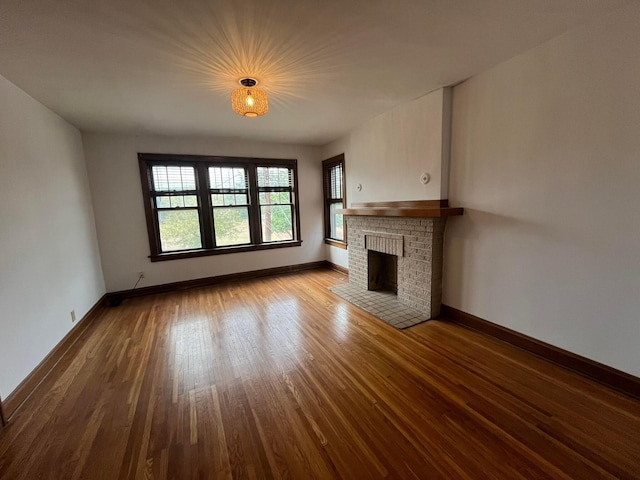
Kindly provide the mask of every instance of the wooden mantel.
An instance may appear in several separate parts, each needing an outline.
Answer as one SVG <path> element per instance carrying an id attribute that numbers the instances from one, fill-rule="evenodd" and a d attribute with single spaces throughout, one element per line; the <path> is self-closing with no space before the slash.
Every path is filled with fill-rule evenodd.
<path id="1" fill-rule="evenodd" d="M 441 217 L 458 216 L 463 215 L 463 208 L 455 208 L 449 207 L 448 200 L 423 200 L 419 201 L 372 202 L 362 203 L 353 203 L 350 208 L 340 209 L 335 213 L 356 216 L 383 216 L 406 217 L 434 218 Z"/>

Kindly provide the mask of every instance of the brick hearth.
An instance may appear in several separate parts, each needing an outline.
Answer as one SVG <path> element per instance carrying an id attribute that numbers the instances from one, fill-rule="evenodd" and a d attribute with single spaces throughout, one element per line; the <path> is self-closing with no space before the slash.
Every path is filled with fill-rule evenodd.
<path id="1" fill-rule="evenodd" d="M 446 218 L 414 218 L 383 216 L 367 216 L 347 215 L 348 239 L 349 283 L 366 291 L 368 287 L 368 249 L 398 256 L 397 274 L 397 299 L 401 304 L 418 311 L 428 318 L 436 318 L 440 313 L 442 289 L 443 238 Z"/>

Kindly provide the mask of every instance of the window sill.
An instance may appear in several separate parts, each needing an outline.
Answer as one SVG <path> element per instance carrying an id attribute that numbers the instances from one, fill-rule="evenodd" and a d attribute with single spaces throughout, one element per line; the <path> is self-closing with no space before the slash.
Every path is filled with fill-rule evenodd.
<path id="1" fill-rule="evenodd" d="M 301 246 L 302 242 L 301 240 L 272 243 L 268 243 L 256 245 L 247 245 L 227 247 L 221 247 L 214 249 L 205 249 L 165 253 L 149 256 L 150 260 L 155 262 L 191 258 L 216 255 L 247 252 L 280 248 L 294 247 Z"/>
<path id="2" fill-rule="evenodd" d="M 325 244 L 331 245 L 331 246 L 343 249 L 347 249 L 347 244 L 346 242 L 333 239 L 329 238 L 325 238 L 324 240 Z"/>

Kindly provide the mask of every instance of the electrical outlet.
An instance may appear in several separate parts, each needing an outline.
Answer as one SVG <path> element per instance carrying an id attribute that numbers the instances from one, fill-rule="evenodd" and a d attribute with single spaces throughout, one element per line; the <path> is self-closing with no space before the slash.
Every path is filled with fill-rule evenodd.
<path id="1" fill-rule="evenodd" d="M 72 323 L 75 323 L 76 319 L 76 315 L 75 310 L 73 310 L 69 313 L 71 314 L 71 319 Z"/>

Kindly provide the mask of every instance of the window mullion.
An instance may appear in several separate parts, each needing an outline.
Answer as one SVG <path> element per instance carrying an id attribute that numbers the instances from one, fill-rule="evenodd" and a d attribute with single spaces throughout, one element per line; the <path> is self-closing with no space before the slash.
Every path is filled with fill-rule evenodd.
<path id="1" fill-rule="evenodd" d="M 156 261 L 226 253 L 237 251 L 248 251 L 301 245 L 296 160 L 279 160 L 151 154 L 139 153 L 139 162 L 151 259 Z M 227 187 L 219 191 L 211 188 L 214 177 L 212 168 L 217 169 L 233 169 L 233 173 L 228 173 L 214 185 Z M 258 177 L 262 178 L 262 168 L 266 168 L 264 185 L 259 189 Z M 239 182 L 241 168 L 245 174 L 246 189 Z M 266 198 L 262 207 L 260 200 L 266 194 Z M 288 169 L 288 183 L 285 178 Z M 271 172 L 275 176 L 269 180 Z"/>
<path id="2" fill-rule="evenodd" d="M 156 255 L 160 253 L 160 244 L 159 225 L 156 208 L 156 198 L 150 193 L 153 189 L 152 184 L 152 180 L 151 165 L 142 159 L 139 159 L 139 166 L 141 175 L 143 195 L 145 199 L 145 212 L 148 229 L 148 235 L 151 255 Z"/>
<path id="3" fill-rule="evenodd" d="M 298 185 L 299 185 L 297 168 L 293 169 L 290 169 L 290 175 L 292 175 L 292 181 L 291 198 L 294 205 L 292 212 L 293 234 L 293 238 L 296 239 L 301 240 L 299 206 L 299 192 Z"/>
<path id="4" fill-rule="evenodd" d="M 247 167 L 249 184 L 249 219 L 250 227 L 251 243 L 255 245 L 262 243 L 259 197 L 256 165 L 251 165 Z"/>
<path id="5" fill-rule="evenodd" d="M 209 191 L 209 184 L 207 170 L 207 166 L 205 162 L 198 162 L 196 166 L 198 182 L 198 194 L 199 212 L 201 223 L 201 233 L 203 241 L 203 248 L 214 248 L 214 241 L 211 198 Z"/>

